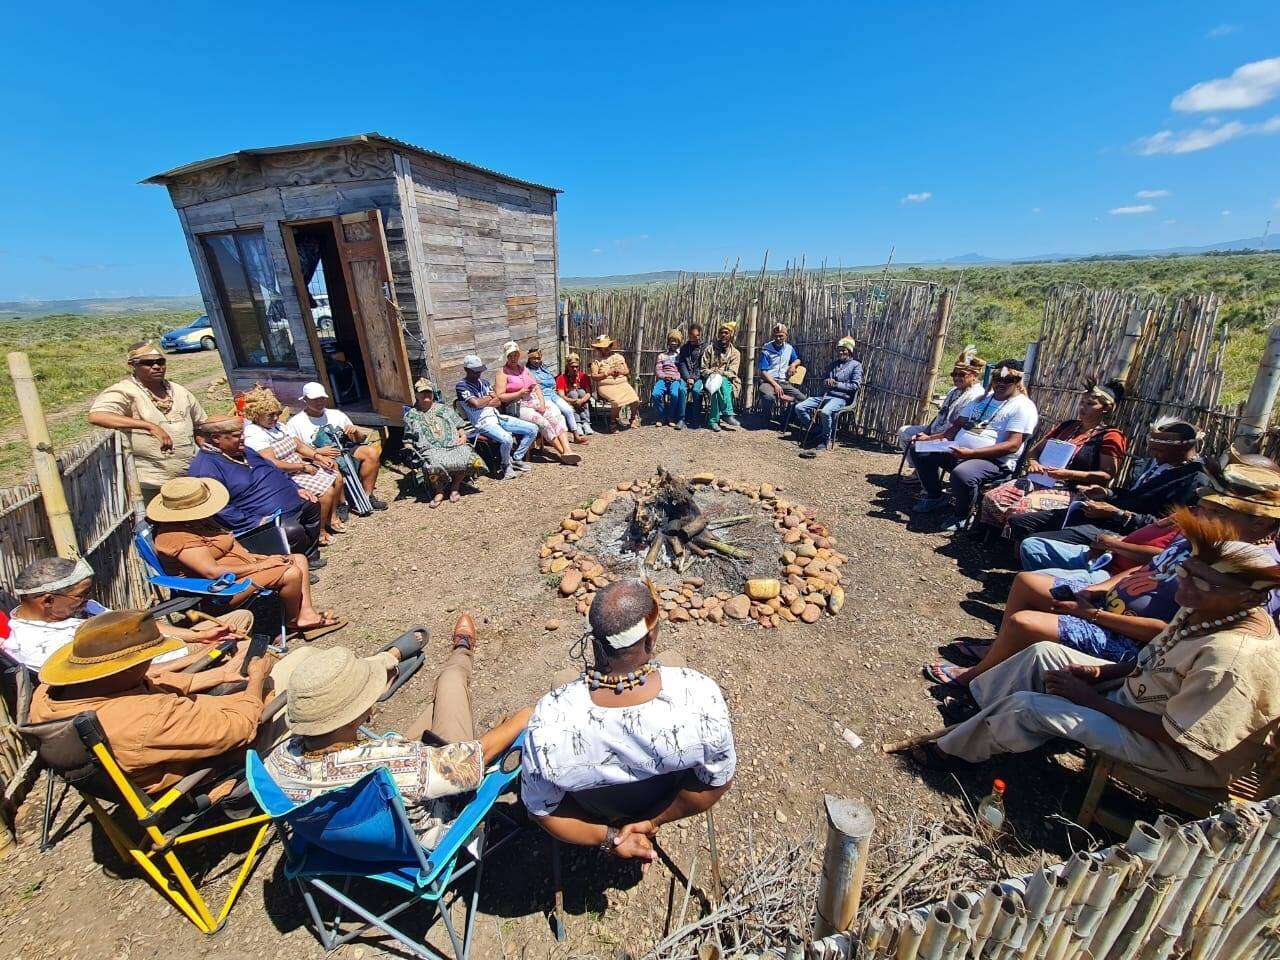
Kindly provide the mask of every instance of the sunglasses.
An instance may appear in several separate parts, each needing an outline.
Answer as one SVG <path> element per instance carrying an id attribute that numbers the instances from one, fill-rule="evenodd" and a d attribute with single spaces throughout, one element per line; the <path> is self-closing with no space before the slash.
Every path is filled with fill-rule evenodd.
<path id="1" fill-rule="evenodd" d="M 140 366 L 166 366 L 168 361 L 164 358 L 157 358 L 153 359 L 143 359 L 134 361 L 135 365 Z"/>

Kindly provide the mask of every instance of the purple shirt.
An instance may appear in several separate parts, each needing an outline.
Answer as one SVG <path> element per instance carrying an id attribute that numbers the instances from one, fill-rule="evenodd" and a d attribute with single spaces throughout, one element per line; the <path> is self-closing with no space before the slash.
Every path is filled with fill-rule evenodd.
<path id="1" fill-rule="evenodd" d="M 220 454 L 202 450 L 195 456 L 188 470 L 190 476 L 218 480 L 230 493 L 230 503 L 215 516 L 223 526 L 237 533 L 251 529 L 278 510 L 287 515 L 300 509 L 304 503 L 298 493 L 298 488 L 288 475 L 253 450 L 245 448 L 246 464 L 240 464 Z"/>

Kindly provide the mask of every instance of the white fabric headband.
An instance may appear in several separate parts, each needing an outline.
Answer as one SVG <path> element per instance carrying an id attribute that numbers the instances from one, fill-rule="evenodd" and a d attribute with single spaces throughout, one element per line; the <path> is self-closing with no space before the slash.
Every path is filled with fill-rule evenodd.
<path id="1" fill-rule="evenodd" d="M 604 642 L 610 647 L 617 650 L 628 648 L 645 637 L 651 630 L 644 619 L 630 627 L 615 634 L 609 635 L 604 638 Z"/>
<path id="2" fill-rule="evenodd" d="M 91 578 L 95 575 L 91 566 L 82 558 L 78 558 L 75 566 L 71 573 L 61 578 L 41 584 L 37 586 L 24 589 L 15 588 L 12 592 L 16 596 L 30 596 L 56 592 L 75 585 Z"/>

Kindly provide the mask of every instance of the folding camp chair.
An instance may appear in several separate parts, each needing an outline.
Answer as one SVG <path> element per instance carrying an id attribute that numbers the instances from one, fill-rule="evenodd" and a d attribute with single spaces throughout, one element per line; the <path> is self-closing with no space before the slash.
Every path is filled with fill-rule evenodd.
<path id="1" fill-rule="evenodd" d="M 350 441 L 332 426 L 327 425 L 319 429 L 311 445 L 316 448 L 333 447 L 339 451 L 335 461 L 339 471 L 343 477 L 345 498 L 351 510 L 359 516 L 369 516 L 373 511 L 369 497 L 363 486 L 359 472 L 359 467 L 351 453 L 358 445 Z"/>
<path id="2" fill-rule="evenodd" d="M 20 733 L 37 744 L 39 757 L 48 767 L 82 795 L 118 855 L 126 864 L 135 863 L 164 897 L 184 914 L 202 933 L 211 934 L 220 929 L 263 852 L 271 818 L 265 813 L 230 820 L 228 804 L 244 802 L 246 790 L 238 786 L 228 796 L 214 801 L 208 791 L 237 773 L 234 768 L 220 770 L 213 766 L 191 773 L 155 799 L 136 787 L 117 762 L 95 713 L 85 712 L 70 719 L 20 726 Z M 243 830 L 254 830 L 254 838 L 223 904 L 214 913 L 201 895 L 191 875 L 178 856 L 184 847 L 210 838 Z M 272 715 L 284 706 L 282 695 L 268 704 L 263 717 Z M 225 821 L 209 827 L 201 824 L 217 814 Z"/>
<path id="3" fill-rule="evenodd" d="M 316 935 L 328 952 L 374 928 L 397 941 L 415 956 L 434 960 L 448 960 L 425 939 L 438 918 L 443 920 L 456 960 L 468 960 L 484 860 L 518 833 L 515 823 L 495 808 L 495 801 L 519 775 L 523 734 L 487 773 L 473 799 L 463 809 L 434 850 L 425 850 L 415 835 L 399 791 L 386 768 L 379 767 L 351 785 L 338 788 L 295 806 L 270 776 L 259 756 L 251 750 L 247 763 L 249 784 L 260 805 L 274 818 L 284 843 L 286 877 L 298 884 Z M 406 898 L 379 915 L 350 897 L 350 882 L 360 879 L 375 881 L 407 894 Z M 429 903 L 432 914 L 419 943 L 392 924 L 391 920 L 420 902 Z M 461 896 L 455 893 L 453 904 L 444 904 L 449 887 L 470 872 L 474 878 L 461 937 L 452 920 L 451 909 Z M 486 821 L 492 816 L 502 817 L 512 831 L 486 849 Z M 331 921 L 323 919 L 321 904 L 332 900 L 337 909 Z M 343 932 L 343 910 L 361 921 Z"/>

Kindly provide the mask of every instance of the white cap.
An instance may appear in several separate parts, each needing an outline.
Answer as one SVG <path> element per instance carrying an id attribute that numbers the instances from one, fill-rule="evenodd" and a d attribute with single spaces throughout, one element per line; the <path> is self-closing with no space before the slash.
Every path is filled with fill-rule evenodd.
<path id="1" fill-rule="evenodd" d="M 302 397 L 306 400 L 328 398 L 329 394 L 323 385 L 318 382 L 313 381 L 305 384 L 302 389 Z"/>
<path id="2" fill-rule="evenodd" d="M 518 342 L 513 340 L 505 343 L 503 347 L 503 358 L 510 356 L 513 353 L 520 352 L 521 348 Z"/>
<path id="3" fill-rule="evenodd" d="M 485 365 L 479 356 L 474 354 L 469 354 L 464 357 L 463 364 L 463 368 L 467 370 L 482 371 L 486 368 Z"/>

